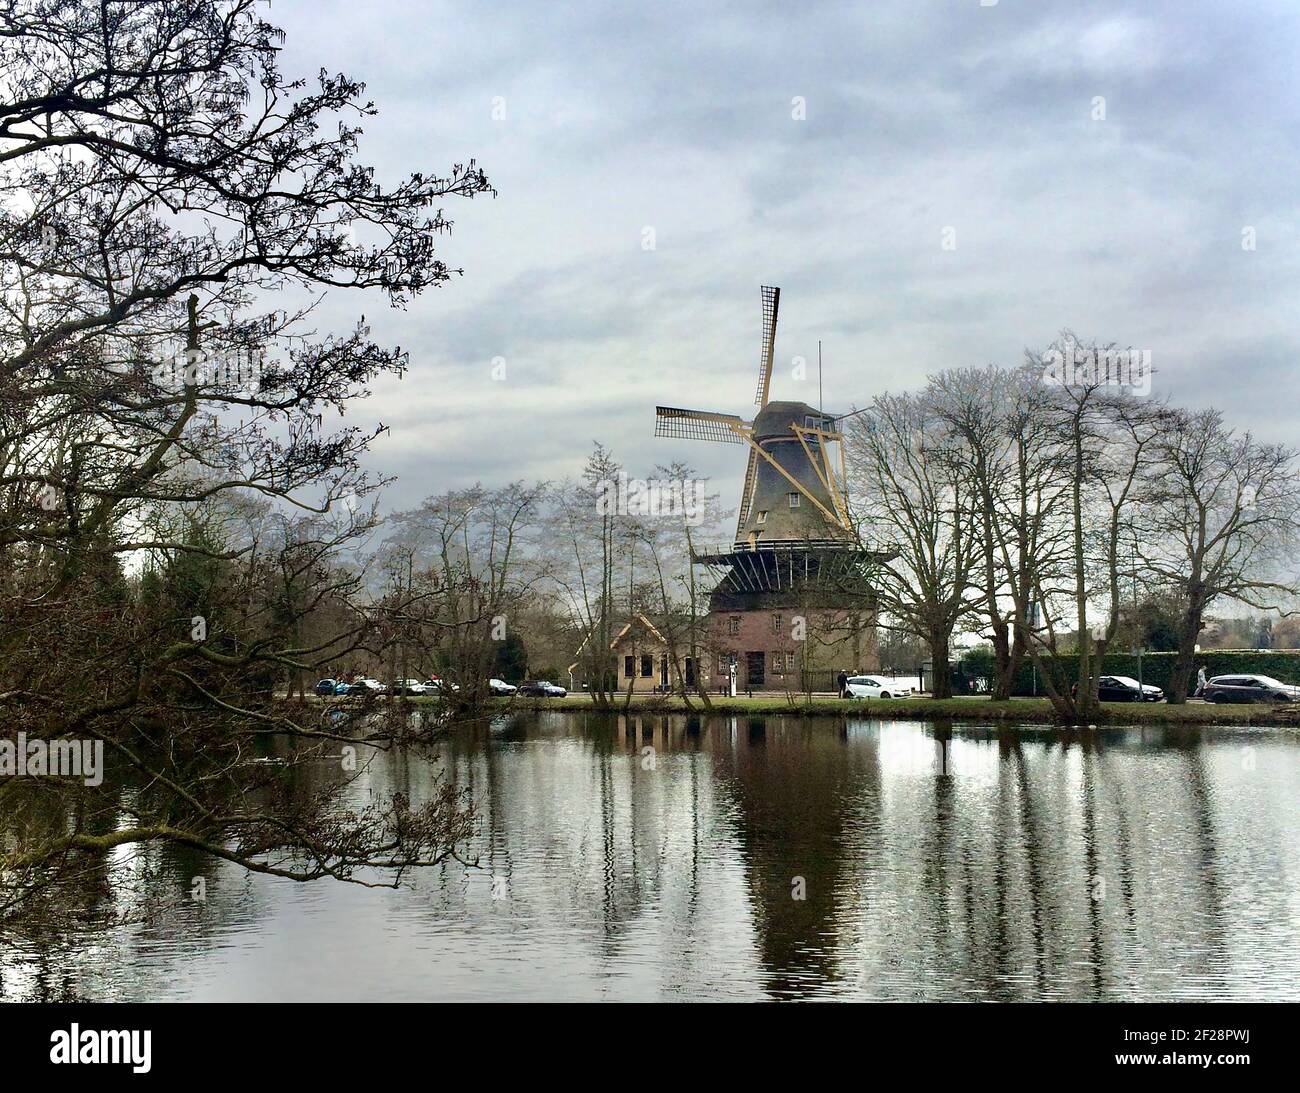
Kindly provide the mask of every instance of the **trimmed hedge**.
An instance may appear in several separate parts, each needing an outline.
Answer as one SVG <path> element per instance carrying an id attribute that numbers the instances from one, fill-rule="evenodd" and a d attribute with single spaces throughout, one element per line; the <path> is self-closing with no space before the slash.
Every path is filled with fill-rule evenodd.
<path id="1" fill-rule="evenodd" d="M 1195 667 L 1205 666 L 1207 678 L 1231 674 L 1256 674 L 1267 675 L 1289 684 L 1300 684 L 1300 650 L 1205 650 L 1195 656 L 1190 691 L 1195 689 Z M 1152 652 L 1143 654 L 1141 661 L 1142 683 L 1168 689 L 1176 652 Z M 1103 675 L 1121 675 L 1139 679 L 1138 657 L 1131 653 L 1108 653 L 1103 660 Z M 1026 659 L 1017 674 L 1012 693 L 1018 696 L 1029 696 L 1035 694 L 1033 665 Z M 1065 655 L 1055 659 L 1061 684 L 1067 688 L 1077 680 L 1078 660 L 1077 655 Z M 1045 693 L 1040 679 L 1036 693 L 1041 695 Z"/>

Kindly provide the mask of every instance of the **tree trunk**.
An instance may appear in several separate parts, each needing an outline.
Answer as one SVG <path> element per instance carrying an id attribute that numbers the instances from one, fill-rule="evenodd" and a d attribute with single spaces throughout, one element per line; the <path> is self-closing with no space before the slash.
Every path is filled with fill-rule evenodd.
<path id="1" fill-rule="evenodd" d="M 1166 699 L 1169 704 L 1183 704 L 1188 696 L 1192 676 L 1195 669 L 1196 642 L 1202 625 L 1203 606 L 1197 598 L 1192 600 L 1184 614 L 1180 628 L 1178 647 L 1171 673 Z"/>
<path id="2" fill-rule="evenodd" d="M 1019 672 L 1024 661 L 1024 635 L 1015 628 L 1014 636 L 1011 640 L 1011 650 L 1004 667 L 998 667 L 997 683 L 992 696 L 994 702 L 1008 702 L 1011 697 L 1011 691 L 1015 690 L 1015 673 Z"/>
<path id="3" fill-rule="evenodd" d="M 1083 438 L 1080 423 L 1076 417 L 1074 424 L 1074 479 L 1072 485 L 1072 511 L 1077 633 L 1079 650 L 1075 705 L 1080 718 L 1093 716 L 1096 706 L 1092 684 L 1091 635 L 1088 630 L 1087 613 L 1087 599 L 1082 502 L 1082 486 L 1084 475 Z"/>
<path id="4" fill-rule="evenodd" d="M 1048 666 L 1048 659 L 1033 651 L 1028 652 L 1038 672 L 1040 682 L 1052 706 L 1058 720 L 1068 723 L 1076 723 L 1082 719 L 1077 702 L 1069 693 L 1068 689 L 1057 688 L 1056 682 Z"/>
<path id="5" fill-rule="evenodd" d="M 951 676 L 949 664 L 950 631 L 945 628 L 933 628 L 930 633 L 928 643 L 930 648 L 933 678 L 932 696 L 936 699 L 947 699 L 952 697 Z"/>
<path id="6" fill-rule="evenodd" d="M 995 657 L 993 678 L 990 682 L 990 696 L 992 701 L 1004 701 L 1010 698 L 1014 677 L 1015 666 L 1009 623 L 1003 618 L 998 604 L 995 562 L 995 552 L 992 528 L 991 502 L 985 490 L 985 502 L 982 518 L 985 596 L 990 623 L 991 640 Z"/>
<path id="7" fill-rule="evenodd" d="M 1010 699 L 1016 670 L 1018 666 L 1017 651 L 1009 640 L 1010 626 L 1003 620 L 999 619 L 992 627 L 992 640 L 995 657 L 994 677 L 991 682 L 990 697 L 992 701 L 1005 701 Z M 1018 634 L 1014 645 L 1019 646 Z"/>

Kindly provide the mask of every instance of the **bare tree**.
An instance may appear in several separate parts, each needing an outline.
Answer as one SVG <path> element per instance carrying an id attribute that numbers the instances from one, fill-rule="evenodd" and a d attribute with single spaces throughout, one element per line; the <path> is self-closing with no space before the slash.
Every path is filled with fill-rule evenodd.
<path id="1" fill-rule="evenodd" d="M 1195 649 L 1209 606 L 1225 599 L 1266 611 L 1289 605 L 1297 590 L 1293 558 L 1300 524 L 1300 487 L 1293 448 L 1262 442 L 1226 427 L 1218 410 L 1209 410 L 1173 416 L 1153 447 L 1154 473 L 1141 501 L 1145 510 L 1141 555 L 1144 565 L 1178 594 L 1181 610 L 1178 629 L 1178 646 L 1168 697 L 1170 702 L 1184 702 L 1195 667 Z"/>
<path id="2" fill-rule="evenodd" d="M 694 559 L 699 528 L 706 528 L 705 539 L 730 515 L 721 509 L 717 495 L 698 492 L 699 479 L 696 470 L 681 462 L 656 467 L 655 478 L 671 494 L 667 510 L 636 522 L 634 534 L 646 554 L 653 574 L 646 596 L 646 605 L 666 643 L 672 687 L 690 709 L 690 695 L 694 693 L 706 709 L 712 705 L 700 656 L 707 646 L 704 625 L 709 591 L 698 582 Z M 688 679 L 685 671 L 688 660 L 693 669 L 693 677 Z"/>
<path id="3" fill-rule="evenodd" d="M 1037 586 L 1053 567 L 1057 550 L 1055 516 L 1064 482 L 1058 472 L 1058 456 L 1041 410 L 1048 395 L 1037 376 L 989 365 L 978 369 L 951 369 L 930 378 L 925 397 L 933 413 L 948 426 L 950 455 L 979 501 L 972 531 L 978 542 L 979 611 L 994 652 L 995 669 L 990 696 L 995 702 L 1009 699 L 1018 669 L 1025 658 L 1029 627 L 1019 612 L 1032 610 Z"/>
<path id="4" fill-rule="evenodd" d="M 364 319 L 348 332 L 320 335 L 310 327 L 311 306 L 257 311 L 258 301 L 286 301 L 324 287 L 373 288 L 397 306 L 454 275 L 434 254 L 434 240 L 451 226 L 439 210 L 446 200 L 491 192 L 475 164 L 411 176 L 386 189 L 357 157 L 357 121 L 375 113 L 356 80 L 322 72 L 311 87 L 279 71 L 280 31 L 260 18 L 254 0 L 158 0 L 104 5 L 37 0 L 0 9 L 5 58 L 0 84 L 0 564 L 4 572 L 0 701 L 9 731 L 25 728 L 49 737 L 91 735 L 144 787 L 125 823 L 115 796 L 54 788 L 67 819 L 43 838 L 4 845 L 0 853 L 0 904 L 15 909 L 83 858 L 133 844 L 171 840 L 280 876 L 353 878 L 368 865 L 402 867 L 446 859 L 465 830 L 454 794 L 419 806 L 394 797 L 363 817 L 342 808 L 339 785 L 308 806 L 271 791 L 247 769 L 247 749 L 268 736 L 294 736 L 309 750 L 338 735 L 272 705 L 269 681 L 308 670 L 330 641 L 306 638 L 295 623 L 311 598 L 298 578 L 334 572 L 299 542 L 282 559 L 293 590 L 280 617 L 258 608 L 214 640 L 212 602 L 193 619 L 159 618 L 139 599 L 121 559 L 251 559 L 259 586 L 270 561 L 249 545 L 202 541 L 185 513 L 222 498 L 261 496 L 286 511 L 325 513 L 347 497 L 360 506 L 381 484 L 359 465 L 374 430 L 329 425 L 381 374 L 402 372 L 406 354 L 374 343 Z M 32 641 L 63 671 L 35 672 L 23 649 Z"/>
<path id="5" fill-rule="evenodd" d="M 385 545 L 386 553 L 406 563 L 408 578 L 404 593 L 393 603 L 402 628 L 398 639 L 406 652 L 414 651 L 424 669 L 438 668 L 444 685 L 442 701 L 465 712 L 479 708 L 488 696 L 488 680 L 497 649 L 519 622 L 520 609 L 529 601 L 546 572 L 531 540 L 548 485 L 516 482 L 491 490 L 478 485 L 428 498 L 418 509 L 389 517 L 394 532 Z"/>
<path id="6" fill-rule="evenodd" d="M 612 669 L 610 649 L 617 614 L 616 587 L 620 540 L 627 541 L 627 520 L 611 501 L 613 484 L 617 484 L 622 467 L 604 446 L 595 444 L 579 481 L 567 480 L 551 490 L 550 536 L 557 554 L 552 576 L 561 590 L 577 631 L 583 635 L 578 648 L 579 661 L 584 665 L 593 700 L 597 708 L 608 708 L 612 703 L 616 687 L 616 674 Z"/>
<path id="7" fill-rule="evenodd" d="M 934 674 L 933 697 L 951 698 L 950 653 L 954 631 L 977 607 L 975 576 L 980 556 L 975 528 L 979 498 L 951 447 L 946 425 L 919 396 L 884 394 L 875 399 L 868 411 L 851 419 L 847 440 L 853 495 L 862 499 L 854 515 L 863 545 L 880 558 L 874 571 L 874 588 L 880 609 L 895 627 L 924 639 L 929 649 Z"/>
<path id="8" fill-rule="evenodd" d="M 1130 536 L 1137 498 L 1152 467 L 1150 452 L 1168 415 L 1162 404 L 1137 396 L 1115 382 L 1111 370 L 1091 368 L 1054 379 L 1048 357 L 1074 354 L 1080 343 L 1067 331 L 1045 353 L 1029 353 L 1022 375 L 1029 385 L 1037 378 L 1042 393 L 1028 400 L 1029 418 L 1018 415 L 1021 429 L 1032 429 L 1043 441 L 1044 466 L 1053 482 L 1051 517 L 1053 550 L 1052 565 L 1041 559 L 1032 578 L 1032 599 L 1016 581 L 1009 586 L 1025 648 L 1033 660 L 1058 717 L 1074 721 L 1099 717 L 1097 693 L 1105 652 L 1120 626 L 1120 544 Z M 1108 360 L 1120 353 L 1114 346 L 1093 346 L 1081 350 L 1084 360 Z M 1104 622 L 1091 621 L 1089 609 L 1104 606 Z M 1073 680 L 1064 669 L 1067 653 L 1075 657 Z M 1011 573 L 1010 555 L 1003 555 L 1007 571 Z"/>

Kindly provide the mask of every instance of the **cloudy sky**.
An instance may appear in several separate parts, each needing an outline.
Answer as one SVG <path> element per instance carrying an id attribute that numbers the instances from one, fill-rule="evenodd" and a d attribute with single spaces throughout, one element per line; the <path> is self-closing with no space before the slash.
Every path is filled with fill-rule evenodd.
<path id="1" fill-rule="evenodd" d="M 364 79 L 382 114 L 367 124 L 363 151 L 383 178 L 477 159 L 500 192 L 496 199 L 448 204 L 456 228 L 440 250 L 465 275 L 397 313 L 356 297 L 334 296 L 326 314 L 343 326 L 364 309 L 377 337 L 411 349 L 411 373 L 379 388 L 360 413 L 393 429 L 374 449 L 374 467 L 401 476 L 390 503 L 403 507 L 445 487 L 576 473 L 594 439 L 608 444 L 635 475 L 662 460 L 688 458 L 734 502 L 744 461 L 740 448 L 653 438 L 655 403 L 751 413 L 759 352 L 761 283 L 783 287 L 773 396 L 817 402 L 816 341 L 823 340 L 826 408 L 848 410 L 881 391 L 914 388 L 939 367 L 1019 362 L 1026 346 L 1043 346 L 1061 329 L 1151 351 L 1157 390 L 1186 405 L 1220 404 L 1234 423 L 1294 443 L 1300 226 L 1297 220 L 1300 4 L 1271 2 L 1060 2 L 1025 0 L 881 0 L 845 4 L 649 5 L 276 0 L 270 18 L 286 29 L 285 70 L 310 75 L 322 66 Z M 802 382 L 791 375 L 796 357 L 815 362 Z M 493 380 L 493 359 L 505 358 L 505 379 Z"/>

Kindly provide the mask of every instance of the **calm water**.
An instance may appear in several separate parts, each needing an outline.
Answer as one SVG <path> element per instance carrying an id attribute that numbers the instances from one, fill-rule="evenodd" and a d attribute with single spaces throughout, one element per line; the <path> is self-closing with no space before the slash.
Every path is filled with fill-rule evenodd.
<path id="1" fill-rule="evenodd" d="M 163 911 L 149 922 L 42 947 L 8 938 L 0 955 L 0 997 L 212 1000 L 738 999 L 831 997 L 867 999 L 1300 999 L 1300 741 L 1270 732 L 1211 735 L 1194 730 L 1126 730 L 1075 737 L 867 720 L 616 718 L 543 712 L 459 729 L 434 760 L 381 756 L 354 787 L 359 800 L 400 787 L 418 799 L 440 772 L 470 790 L 482 816 L 475 869 L 456 864 L 419 874 L 401 891 L 328 883 L 301 885 L 205 864 L 207 903 L 166 898 L 187 890 L 196 863 L 170 850 L 157 855 Z"/>

